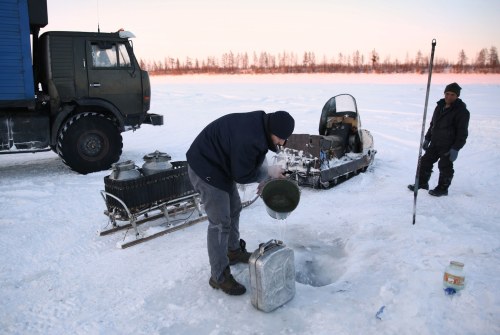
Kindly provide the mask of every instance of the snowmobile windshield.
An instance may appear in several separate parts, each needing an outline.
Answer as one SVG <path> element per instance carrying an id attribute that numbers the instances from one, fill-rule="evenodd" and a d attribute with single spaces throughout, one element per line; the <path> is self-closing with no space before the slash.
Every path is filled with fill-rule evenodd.
<path id="1" fill-rule="evenodd" d="M 359 118 L 356 101 L 352 95 L 348 94 L 340 94 L 329 99 L 324 106 L 322 112 L 320 120 L 319 129 L 319 134 L 323 135 L 331 123 L 342 122 L 346 119 L 352 119 L 356 120 L 356 125 L 359 126 Z"/>

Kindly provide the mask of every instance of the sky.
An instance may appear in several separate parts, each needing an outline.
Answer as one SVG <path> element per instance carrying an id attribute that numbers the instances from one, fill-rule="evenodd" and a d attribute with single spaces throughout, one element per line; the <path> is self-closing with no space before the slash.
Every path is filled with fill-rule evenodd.
<path id="1" fill-rule="evenodd" d="M 398 59 L 403 62 L 407 57 L 414 59 L 419 50 L 425 56 L 430 56 L 432 39 L 437 41 L 435 57 L 457 62 L 459 51 L 464 50 L 469 60 L 473 60 L 482 48 L 500 47 L 500 19 L 500 1 L 482 0 L 473 1 L 467 0 L 446 1 L 438 0 L 405 1 L 389 0 L 370 1 L 366 0 L 260 0 L 246 1 L 224 0 L 145 0 L 141 1 L 123 0 L 48 0 L 49 24 L 44 30 L 68 30 L 97 31 L 98 22 L 102 32 L 111 32 L 122 28 L 133 32 L 136 36 L 134 43 L 136 55 L 143 60 L 163 60 L 168 56 L 185 61 L 186 57 L 204 59 L 210 56 L 218 57 L 227 52 L 239 53 L 268 52 L 275 55 L 285 52 L 293 52 L 300 57 L 306 52 L 315 52 L 317 60 L 337 58 L 339 54 L 351 55 L 358 51 L 366 57 L 375 49 L 381 61 Z"/>

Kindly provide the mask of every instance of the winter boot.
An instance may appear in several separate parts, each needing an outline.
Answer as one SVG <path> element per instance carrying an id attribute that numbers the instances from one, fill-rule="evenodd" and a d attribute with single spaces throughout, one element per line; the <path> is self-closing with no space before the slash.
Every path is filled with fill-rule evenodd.
<path id="1" fill-rule="evenodd" d="M 420 169 L 419 178 L 419 189 L 423 189 L 427 190 L 429 189 L 429 185 L 428 182 L 431 176 L 432 172 L 433 171 L 428 172 L 424 172 L 421 170 Z M 410 184 L 409 186 L 408 184 L 408 189 L 412 191 L 413 193 L 415 186 L 414 184 Z"/>
<path id="2" fill-rule="evenodd" d="M 433 196 L 439 197 L 442 196 L 447 196 L 448 194 L 448 189 L 443 187 L 439 185 L 431 191 L 430 189 L 428 193 Z"/>
<path id="3" fill-rule="evenodd" d="M 239 248 L 235 250 L 229 250 L 227 256 L 228 256 L 230 265 L 234 265 L 241 262 L 242 263 L 248 263 L 251 253 L 247 252 L 246 247 L 246 242 L 242 239 L 240 239 L 240 248 Z"/>
<path id="4" fill-rule="evenodd" d="M 220 284 L 212 277 L 210 278 L 209 283 L 210 286 L 215 289 L 220 289 L 224 292 L 229 295 L 242 295 L 246 292 L 246 288 L 235 280 L 230 271 L 230 267 L 228 265 L 223 273 L 224 279 Z"/>
<path id="5" fill-rule="evenodd" d="M 440 175 L 437 187 L 432 190 L 429 191 L 429 194 L 438 197 L 443 196 L 447 196 L 448 194 L 448 189 L 451 184 L 452 177 L 444 177 Z"/>
<path id="6" fill-rule="evenodd" d="M 423 189 L 428 190 L 429 188 L 429 187 L 428 183 L 422 184 L 423 183 L 419 183 L 419 189 Z M 408 189 L 410 189 L 413 193 L 415 186 L 414 184 L 410 184 L 409 186 L 408 184 Z"/>

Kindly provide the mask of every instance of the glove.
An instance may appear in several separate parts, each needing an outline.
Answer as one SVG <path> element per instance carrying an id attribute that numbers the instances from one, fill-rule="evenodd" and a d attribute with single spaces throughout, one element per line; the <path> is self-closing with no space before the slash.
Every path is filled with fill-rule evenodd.
<path id="1" fill-rule="evenodd" d="M 425 151 L 429 148 L 430 142 L 429 140 L 424 140 L 422 147 Z"/>
<path id="2" fill-rule="evenodd" d="M 448 155 L 451 162 L 453 162 L 457 159 L 458 155 L 458 150 L 456 150 L 452 148 L 447 154 Z"/>
<path id="3" fill-rule="evenodd" d="M 268 173 L 271 178 L 284 178 L 283 172 L 284 174 L 284 169 L 279 165 L 273 165 L 268 167 Z"/>

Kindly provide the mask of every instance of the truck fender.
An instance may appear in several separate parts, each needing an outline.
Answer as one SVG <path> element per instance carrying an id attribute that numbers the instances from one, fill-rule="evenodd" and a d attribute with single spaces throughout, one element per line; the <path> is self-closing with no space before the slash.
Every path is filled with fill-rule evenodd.
<path id="1" fill-rule="evenodd" d="M 57 141 L 58 132 L 62 124 L 73 111 L 76 107 L 73 105 L 64 105 L 57 114 L 52 125 L 50 143 L 52 146 L 56 145 Z"/>
<path id="2" fill-rule="evenodd" d="M 125 131 L 125 125 L 124 120 L 120 112 L 114 105 L 107 101 L 99 99 L 91 99 L 85 98 L 83 99 L 78 99 L 74 101 L 74 104 L 67 104 L 61 107 L 60 111 L 57 114 L 52 125 L 51 144 L 54 145 L 57 143 L 58 132 L 60 128 L 68 118 L 70 115 L 74 114 L 74 111 L 80 107 L 88 107 L 84 109 L 86 109 L 94 107 L 98 107 L 98 110 L 92 110 L 95 112 L 99 112 L 99 109 L 104 110 L 108 113 L 111 113 L 116 121 L 119 128 L 121 132 Z"/>
<path id="3" fill-rule="evenodd" d="M 118 126 L 121 132 L 125 131 L 125 121 L 123 116 L 119 109 L 113 104 L 106 100 L 98 99 L 82 98 L 75 100 L 76 104 L 83 107 L 97 107 L 110 113 L 113 115 L 117 122 L 117 126 Z M 96 109 L 94 112 L 98 112 Z"/>

